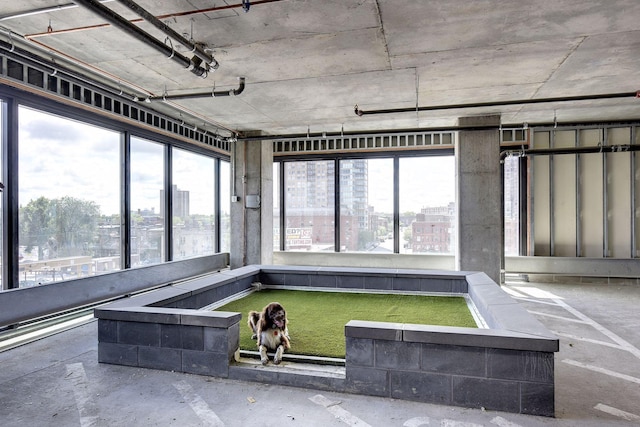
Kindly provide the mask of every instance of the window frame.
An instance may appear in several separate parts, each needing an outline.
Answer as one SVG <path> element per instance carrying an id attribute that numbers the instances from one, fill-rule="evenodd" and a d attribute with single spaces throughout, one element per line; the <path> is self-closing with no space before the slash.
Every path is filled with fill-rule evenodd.
<path id="1" fill-rule="evenodd" d="M 408 150 L 400 152 L 379 152 L 339 153 L 331 154 L 327 153 L 317 154 L 291 155 L 274 157 L 274 163 L 279 163 L 279 187 L 280 198 L 277 202 L 280 208 L 279 225 L 280 231 L 278 252 L 291 252 L 285 250 L 286 244 L 286 222 L 286 202 L 285 163 L 307 161 L 334 161 L 334 199 L 334 219 L 335 229 L 334 252 L 339 254 L 341 245 L 340 238 L 341 234 L 340 213 L 340 160 L 375 159 L 385 158 L 393 160 L 394 191 L 393 200 L 394 211 L 393 216 L 393 226 L 394 254 L 400 254 L 400 234 L 399 189 L 399 163 L 401 158 L 451 156 L 455 155 L 454 148 L 432 148 L 425 150 Z M 419 253 L 415 255 L 430 255 Z"/>
<path id="2" fill-rule="evenodd" d="M 131 269 L 130 186 L 130 141 L 132 137 L 149 140 L 163 145 L 167 154 L 165 158 L 165 194 L 171 194 L 166 190 L 171 187 L 171 152 L 174 147 L 214 159 L 214 178 L 216 187 L 220 186 L 220 161 L 230 162 L 230 156 L 215 150 L 166 135 L 132 123 L 112 118 L 106 114 L 67 104 L 32 93 L 28 93 L 3 85 L 0 88 L 0 103 L 2 124 L 0 138 L 2 153 L 2 182 L 5 186 L 3 193 L 2 215 L 4 220 L 2 226 L 2 278 L 0 290 L 15 289 L 19 288 L 19 243 L 18 239 L 19 221 L 19 202 L 18 198 L 19 182 L 18 175 L 19 129 L 18 125 L 19 115 L 18 111 L 21 106 L 120 133 L 121 137 L 120 152 L 121 163 L 120 167 L 121 253 L 120 269 Z M 216 253 L 220 251 L 220 192 L 216 191 L 214 198 L 214 210 L 216 229 L 214 244 Z M 163 263 L 173 261 L 171 225 L 172 219 L 169 214 L 165 220 L 165 250 L 167 255 Z M 164 202 L 169 213 L 172 204 L 169 197 Z"/>

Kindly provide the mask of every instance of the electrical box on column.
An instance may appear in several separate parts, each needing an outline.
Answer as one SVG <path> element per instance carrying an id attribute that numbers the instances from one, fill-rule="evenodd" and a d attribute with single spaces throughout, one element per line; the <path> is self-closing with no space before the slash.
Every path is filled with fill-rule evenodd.
<path id="1" fill-rule="evenodd" d="M 247 195 L 245 198 L 245 207 L 248 209 L 259 209 L 260 207 L 260 196 L 258 195 Z"/>

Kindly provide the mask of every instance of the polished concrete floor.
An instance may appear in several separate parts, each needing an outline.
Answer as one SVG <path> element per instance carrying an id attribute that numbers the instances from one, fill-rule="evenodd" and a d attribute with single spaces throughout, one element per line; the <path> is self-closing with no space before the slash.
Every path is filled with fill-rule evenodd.
<path id="1" fill-rule="evenodd" d="M 0 353 L 0 426 L 351 426 L 432 426 L 455 427 L 493 426 L 504 427 L 531 426 L 640 426 L 640 287 L 628 285 L 509 283 L 505 288 L 560 338 L 560 352 L 556 354 L 556 419 L 428 404 L 220 379 L 179 373 L 101 364 L 97 362 L 97 325 L 95 321 Z"/>

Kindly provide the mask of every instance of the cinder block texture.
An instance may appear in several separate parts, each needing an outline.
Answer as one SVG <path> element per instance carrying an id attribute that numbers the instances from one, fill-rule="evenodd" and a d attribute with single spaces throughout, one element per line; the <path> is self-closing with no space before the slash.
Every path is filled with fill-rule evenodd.
<path id="1" fill-rule="evenodd" d="M 258 266 L 250 266 L 181 282 L 145 295 L 141 297 L 125 299 L 96 309 L 95 314 L 98 319 L 99 357 L 100 362 L 186 372 L 214 376 L 227 377 L 229 364 L 239 346 L 239 323 L 242 317 L 240 313 L 202 311 L 194 309 L 241 292 L 251 287 L 251 283 L 257 280 L 259 272 Z"/>
<path id="2" fill-rule="evenodd" d="M 98 357 L 100 362 L 176 371 L 227 378 L 386 397 L 546 416 L 554 416 L 554 354 L 559 348 L 558 339 L 513 300 L 486 273 L 326 267 L 254 266 L 222 273 L 210 282 L 199 278 L 192 282 L 175 285 L 170 292 L 162 291 L 156 299 L 151 292 L 143 300 L 150 305 L 137 307 L 120 302 L 96 309 L 99 342 Z M 346 355 L 344 377 L 286 371 L 249 368 L 233 363 L 239 344 L 241 314 L 188 309 L 195 302 L 208 304 L 247 289 L 255 279 L 264 284 L 321 288 L 368 289 L 453 294 L 466 293 L 484 318 L 489 328 L 464 328 L 351 320 L 345 325 Z M 163 300 L 169 306 L 158 306 Z M 182 292 L 182 300 L 175 290 Z"/>
<path id="3" fill-rule="evenodd" d="M 389 371 L 385 369 L 380 369 L 360 367 L 347 365 L 346 376 L 346 391 L 353 393 L 385 397 L 390 396 L 389 379 Z"/>

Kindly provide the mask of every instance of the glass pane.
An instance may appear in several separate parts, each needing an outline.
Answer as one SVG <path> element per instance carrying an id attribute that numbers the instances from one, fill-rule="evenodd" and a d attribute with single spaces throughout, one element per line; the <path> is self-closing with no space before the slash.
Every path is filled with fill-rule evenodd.
<path id="1" fill-rule="evenodd" d="M 131 159 L 131 184 L 130 188 L 131 206 L 131 267 L 160 263 L 166 260 L 165 248 L 164 195 L 164 146 L 158 143 L 138 138 L 132 136 L 130 145 Z"/>
<path id="2" fill-rule="evenodd" d="M 280 250 L 280 204 L 280 163 L 273 163 L 273 250 L 276 251 Z"/>
<path id="3" fill-rule="evenodd" d="M 400 221 L 400 253 L 430 253 L 453 254 L 455 245 L 455 167 L 454 156 L 432 156 L 422 157 L 401 158 L 399 165 L 400 181 L 399 185 Z"/>
<path id="4" fill-rule="evenodd" d="M 504 245 L 505 255 L 511 255 L 515 256 L 519 255 L 520 230 L 519 213 L 520 206 L 519 199 L 519 158 L 515 156 L 510 156 L 505 159 L 504 166 Z"/>
<path id="5" fill-rule="evenodd" d="M 173 181 L 172 196 L 173 210 L 172 214 L 173 224 L 173 259 L 176 260 L 200 256 L 211 255 L 215 253 L 215 162 L 213 158 L 179 149 L 173 149 Z"/>
<path id="6" fill-rule="evenodd" d="M 8 287 L 7 283 L 4 279 L 4 274 L 3 239 L 4 234 L 3 219 L 3 197 L 0 197 L 0 291 L 1 291 Z M 5 147 L 5 131 L 4 133 L 6 118 L 6 103 L 0 98 L 0 147 Z M 3 176 L 3 166 L 4 162 L 2 157 L 3 149 L 0 149 L 0 176 Z"/>
<path id="7" fill-rule="evenodd" d="M 19 215 L 20 287 L 26 287 L 112 271 L 120 269 L 120 250 L 121 246 L 120 227 L 120 134 L 115 132 L 20 106 L 19 111 Z"/>
<path id="8" fill-rule="evenodd" d="M 220 164 L 220 217 L 220 234 L 221 232 L 220 241 L 220 252 L 230 252 L 230 235 L 231 229 L 230 220 L 231 198 L 231 186 L 230 163 L 226 161 L 221 161 Z"/>
<path id="9" fill-rule="evenodd" d="M 376 252 L 392 253 L 394 248 L 393 243 L 393 159 L 354 159 L 354 160 L 340 160 L 340 197 L 341 251 Z"/>
<path id="10" fill-rule="evenodd" d="M 286 233 L 285 250 L 298 251 L 333 251 L 335 247 L 334 197 L 335 189 L 334 181 L 335 161 L 310 161 L 308 162 L 286 162 L 285 167 L 285 213 Z"/>

